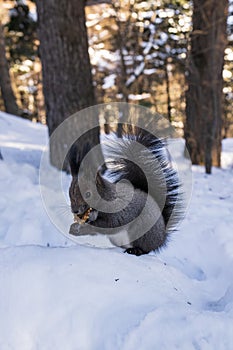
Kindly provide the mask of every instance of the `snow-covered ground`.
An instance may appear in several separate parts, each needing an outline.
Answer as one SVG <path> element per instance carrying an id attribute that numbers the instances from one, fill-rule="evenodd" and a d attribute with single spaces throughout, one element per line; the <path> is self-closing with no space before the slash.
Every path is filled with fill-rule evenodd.
<path id="1" fill-rule="evenodd" d="M 178 232 L 174 234 L 167 248 L 160 253 L 137 257 L 124 254 L 120 248 L 98 248 L 75 244 L 60 233 L 51 222 L 43 206 L 40 193 L 39 178 L 39 169 L 41 153 L 47 141 L 47 128 L 0 112 L 0 147 L 4 160 L 0 162 L 0 350 L 101 350 L 116 349 L 171 350 L 176 349 L 193 350 L 233 350 L 233 139 L 226 139 L 223 144 L 223 169 L 214 169 L 211 176 L 205 175 L 202 167 L 193 167 L 194 182 L 193 193 L 189 211 Z"/>

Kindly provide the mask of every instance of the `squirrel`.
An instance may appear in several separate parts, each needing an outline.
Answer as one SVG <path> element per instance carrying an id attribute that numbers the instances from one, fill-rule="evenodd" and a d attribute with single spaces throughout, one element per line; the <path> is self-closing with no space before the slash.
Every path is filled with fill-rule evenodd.
<path id="1" fill-rule="evenodd" d="M 81 161 L 92 148 L 87 142 L 82 149 L 77 149 L 77 144 L 72 146 L 68 156 L 72 177 L 72 181 L 69 190 L 72 211 L 76 222 L 71 225 L 69 233 L 76 236 L 100 233 L 107 234 L 111 242 L 116 246 L 124 248 L 127 253 L 139 256 L 154 251 L 159 250 L 166 245 L 169 236 L 175 229 L 182 216 L 182 197 L 179 179 L 177 171 L 173 168 L 164 140 L 157 138 L 146 130 L 136 127 L 132 130 L 124 126 L 120 136 L 106 142 L 107 153 L 111 154 L 111 159 L 106 160 L 104 164 L 92 178 L 92 166 L 89 161 L 89 166 L 85 174 L 80 169 Z M 120 207 L 113 205 L 114 210 L 104 210 L 98 207 L 98 199 L 95 206 L 88 204 L 95 196 L 92 189 L 93 181 L 100 198 L 107 204 L 106 208 L 117 200 Z M 82 192 L 80 185 L 82 181 Z"/>

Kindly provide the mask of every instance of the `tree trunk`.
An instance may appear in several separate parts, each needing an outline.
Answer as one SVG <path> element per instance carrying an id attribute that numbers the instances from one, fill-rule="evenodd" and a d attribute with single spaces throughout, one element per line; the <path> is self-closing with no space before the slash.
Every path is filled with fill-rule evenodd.
<path id="1" fill-rule="evenodd" d="M 120 59 L 120 74 L 118 77 L 119 93 L 123 95 L 123 102 L 127 102 L 129 101 L 128 94 L 129 96 L 129 91 L 127 85 L 126 87 L 127 75 L 127 69 L 124 54 L 124 43 L 125 37 L 124 32 L 122 36 L 122 27 L 121 22 L 118 18 L 117 8 L 113 6 L 113 7 L 116 12 L 116 22 L 118 29 L 116 38 L 116 42 L 118 49 L 119 47 Z"/>
<path id="2" fill-rule="evenodd" d="M 166 57 L 165 62 L 165 79 L 166 85 L 167 101 L 167 116 L 170 123 L 171 123 L 172 119 L 171 112 L 172 108 L 171 106 L 171 102 L 170 85 L 169 73 L 168 66 L 168 60 Z"/>
<path id="3" fill-rule="evenodd" d="M 67 117 L 80 110 L 95 104 L 95 99 L 92 81 L 91 68 L 88 50 L 88 42 L 84 8 L 85 0 L 61 0 L 57 1 L 53 0 L 36 0 L 39 24 L 40 54 L 42 63 L 43 75 L 43 87 L 49 136 L 54 132 L 54 131 Z M 51 163 L 60 169 L 66 167 L 63 163 L 62 159 L 65 151 L 66 143 L 64 140 L 56 140 L 54 144 L 50 144 L 50 155 Z M 94 131 L 92 135 L 92 142 L 95 144 L 99 142 L 99 134 Z M 75 129 L 65 131 L 68 137 L 69 132 L 75 133 Z M 96 123 L 98 123 L 98 116 L 96 116 Z M 76 124 L 77 129 L 82 126 Z"/>
<path id="4" fill-rule="evenodd" d="M 97 5 L 105 3 L 107 4 L 111 4 L 113 2 L 110 0 L 86 0 L 85 6 L 90 6 Z"/>
<path id="5" fill-rule="evenodd" d="M 220 167 L 221 148 L 222 108 L 222 90 L 223 84 L 222 73 L 224 61 L 224 51 L 227 43 L 226 24 L 228 9 L 228 1 L 224 0 L 220 1 L 216 0 L 194 0 L 193 21 L 193 31 L 191 35 L 191 48 L 188 65 L 188 72 L 187 76 L 188 90 L 186 94 L 186 117 L 185 136 L 186 142 L 193 164 L 205 164 L 206 172 L 210 174 L 212 165 Z"/>
<path id="6" fill-rule="evenodd" d="M 3 29 L 1 21 L 0 22 L 0 84 L 1 92 L 6 112 L 11 114 L 18 115 L 18 109 L 16 101 L 13 90 L 12 89 L 10 76 L 9 71 L 8 63 L 6 57 L 5 43 Z"/>

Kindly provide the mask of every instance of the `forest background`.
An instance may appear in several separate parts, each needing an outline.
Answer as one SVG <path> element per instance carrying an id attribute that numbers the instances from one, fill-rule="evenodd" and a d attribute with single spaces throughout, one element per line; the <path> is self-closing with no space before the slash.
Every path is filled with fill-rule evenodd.
<path id="1" fill-rule="evenodd" d="M 224 83 L 216 88 L 221 89 L 219 116 L 221 133 L 220 139 L 233 136 L 233 118 L 232 114 L 233 94 L 233 1 L 223 1 L 222 6 L 215 0 L 196 1 L 176 0 L 165 0 L 151 1 L 127 0 L 109 1 L 91 0 L 86 2 L 82 1 L 76 7 L 85 6 L 85 21 L 88 33 L 88 50 L 90 58 L 95 103 L 128 102 L 139 104 L 168 117 L 173 126 L 183 135 L 185 125 L 192 129 L 193 114 L 195 110 L 188 100 L 188 88 L 193 100 L 196 94 L 190 88 L 198 75 L 192 76 L 192 65 L 197 56 L 201 64 L 195 66 L 199 73 L 197 84 L 201 85 L 200 68 L 205 70 L 221 43 L 224 51 L 224 64 L 221 64 L 221 52 L 219 63 Z M 38 16 L 35 1 L 15 1 L 1 0 L 0 5 L 1 26 L 0 35 L 1 46 L 0 69 L 1 82 L 0 109 L 46 125 L 46 111 L 44 99 L 40 42 L 38 35 Z M 221 30 L 220 41 L 213 44 L 212 48 L 206 50 L 209 56 L 204 57 L 202 37 L 207 37 L 207 33 L 212 24 L 216 32 Z M 186 129 L 186 140 L 189 144 L 194 165 L 204 163 L 204 156 L 195 135 L 196 150 L 192 153 L 193 140 Z M 72 37 L 73 27 L 71 22 L 65 22 L 69 7 L 76 2 L 70 1 L 59 1 L 60 14 L 64 14 L 65 31 L 70 31 L 67 36 Z M 204 16 L 209 13 L 214 16 L 214 9 L 218 12 L 220 17 L 209 22 Z M 4 54 L 7 59 L 9 78 L 2 74 L 4 63 Z M 12 93 L 7 97 L 3 90 L 7 83 L 7 79 L 12 88 Z M 44 11 L 48 10 L 53 21 L 50 9 L 53 1 L 44 2 Z M 217 68 L 213 65 L 206 70 L 211 76 L 211 68 L 214 77 Z M 212 139 L 218 139 L 218 130 L 212 130 Z M 217 158 L 212 160 L 214 165 L 221 165 Z M 208 145 L 208 134 L 205 140 L 199 142 Z M 65 57 L 73 53 L 68 51 L 63 53 Z M 217 27 L 219 22 L 223 23 L 222 28 Z M 204 97 L 201 103 L 205 104 L 207 99 Z M 210 117 L 209 125 L 215 123 Z M 38 9 L 43 1 L 38 1 Z M 62 100 L 62 93 L 59 89 L 59 95 Z M 83 107 L 89 106 L 86 101 Z M 203 127 L 199 122 L 198 129 Z M 191 75 L 192 81 L 187 81 Z M 193 54 L 194 60 L 189 59 Z"/>

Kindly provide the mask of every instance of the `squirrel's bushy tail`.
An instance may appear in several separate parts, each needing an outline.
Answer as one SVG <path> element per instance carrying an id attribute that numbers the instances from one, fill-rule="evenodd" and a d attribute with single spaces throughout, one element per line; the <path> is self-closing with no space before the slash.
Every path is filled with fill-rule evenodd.
<path id="1" fill-rule="evenodd" d="M 106 162 L 110 176 L 112 176 L 115 182 L 122 180 L 127 180 L 131 182 L 134 187 L 149 193 L 155 199 L 161 210 L 166 227 L 167 232 L 173 231 L 183 217 L 184 213 L 182 205 L 182 196 L 180 183 L 178 173 L 171 164 L 170 157 L 166 147 L 165 141 L 158 138 L 146 131 L 137 127 L 132 130 L 123 125 L 121 133 L 121 137 L 110 137 L 104 145 L 104 151 L 109 161 Z"/>

